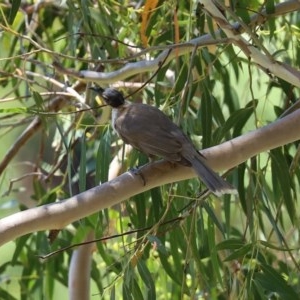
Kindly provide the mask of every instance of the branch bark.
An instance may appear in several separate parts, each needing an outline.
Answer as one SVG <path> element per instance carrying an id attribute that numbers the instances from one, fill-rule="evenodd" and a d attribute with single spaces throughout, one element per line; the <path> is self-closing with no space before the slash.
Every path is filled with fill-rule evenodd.
<path id="1" fill-rule="evenodd" d="M 296 86 L 300 87 L 300 72 L 296 69 L 281 62 L 275 60 L 270 54 L 265 51 L 258 50 L 264 47 L 260 42 L 253 45 L 248 43 L 241 35 L 247 26 L 257 26 L 264 23 L 267 18 L 286 14 L 300 9 L 300 2 L 296 0 L 288 1 L 278 4 L 275 8 L 275 12 L 269 15 L 265 9 L 258 14 L 254 14 L 251 18 L 251 23 L 244 26 L 241 20 L 233 24 L 229 23 L 222 13 L 219 11 L 218 7 L 223 5 L 217 1 L 206 0 L 201 2 L 207 12 L 220 26 L 228 38 L 223 40 L 221 37 L 221 30 L 217 30 L 213 35 L 207 34 L 178 45 L 166 46 L 164 51 L 154 59 L 150 60 L 143 60 L 136 62 L 127 64 L 123 67 L 115 71 L 105 73 L 86 70 L 82 70 L 78 72 L 74 70 L 64 68 L 58 64 L 53 65 L 58 72 L 72 76 L 86 82 L 96 82 L 99 84 L 110 84 L 115 81 L 122 80 L 134 75 L 157 70 L 160 66 L 161 62 L 167 63 L 177 57 L 188 53 L 194 51 L 194 49 L 210 45 L 229 43 L 233 43 L 243 51 L 247 57 L 251 58 L 253 63 L 259 66 L 267 72 L 275 75 Z M 252 32 L 251 38 L 258 42 L 258 40 Z M 217 7 L 214 2 L 218 3 Z M 150 47 L 147 52 L 151 51 Z M 174 50 L 170 52 L 170 49 Z"/>
<path id="2" fill-rule="evenodd" d="M 253 44 L 250 44 L 237 30 L 237 25 L 231 25 L 224 16 L 218 7 L 221 7 L 228 10 L 222 3 L 216 0 L 215 1 L 207 0 L 202 0 L 201 2 L 203 5 L 205 10 L 218 24 L 227 36 L 236 46 L 240 48 L 249 59 L 251 58 L 253 62 L 263 69 L 268 73 L 274 74 L 276 76 L 300 88 L 300 73 L 297 69 L 279 61 L 275 60 L 269 52 L 265 48 L 255 35 L 253 32 L 248 31 L 251 38 Z M 238 24 L 242 24 L 244 29 L 248 26 L 243 24 L 243 20 L 239 20 Z M 299 1 L 296 1 L 295 8 L 299 5 L 298 10 L 300 6 Z M 263 11 L 263 15 L 265 15 L 267 11 Z M 290 0 L 285 3 L 289 4 Z"/>
<path id="3" fill-rule="evenodd" d="M 106 84 L 125 79 L 132 75 L 155 70 L 159 67 L 159 63 L 165 59 L 168 54 L 167 62 L 179 56 L 193 51 L 197 47 L 205 46 L 219 43 L 230 42 L 230 39 L 216 41 L 212 35 L 208 34 L 194 39 L 187 43 L 172 46 L 176 51 L 169 52 L 169 48 L 162 52 L 156 59 L 149 61 L 146 60 L 128 64 L 124 67 L 116 71 L 105 73 L 89 71 L 80 71 L 82 72 L 71 71 L 54 64 L 59 72 L 73 76 L 78 78 L 82 81 L 93 81 Z M 250 51 L 255 62 L 270 72 L 297 86 L 300 86 L 300 81 L 299 72 L 291 67 L 266 57 L 258 51 L 255 47 L 251 47 Z M 41 129 L 42 125 L 41 119 L 37 116 L 8 150 L 5 155 L 0 164 L 0 176 L 8 165 L 26 142 L 37 132 Z M 250 26 L 258 25 L 263 23 L 267 17 L 273 17 L 296 11 L 300 9 L 300 2 L 296 0 L 293 0 L 280 3 L 276 6 L 274 14 L 269 14 L 264 10 L 258 14 L 252 15 Z M 65 98 L 61 97 L 57 97 L 52 102 L 49 108 L 53 111 L 58 111 L 64 104 Z M 243 29 L 238 21 L 231 26 L 232 30 L 242 33 Z M 50 52 L 46 49 L 42 48 L 35 42 L 28 37 L 24 36 L 22 38 L 27 38 L 35 47 L 41 51 Z M 214 36 L 220 38 L 220 30 L 215 32 Z M 212 13 L 217 13 L 218 8 L 214 7 L 211 10 Z M 209 1 L 207 8 L 209 8 L 212 1 Z M 74 87 L 80 93 L 80 88 Z M 80 87 L 85 86 L 81 83 L 79 83 Z M 152 51 L 149 47 L 146 51 Z M 141 50 L 141 54 L 146 52 Z M 221 14 L 220 18 L 225 17 Z M 5 30 L 9 29 L 1 27 Z"/>
<path id="4" fill-rule="evenodd" d="M 83 245 L 77 249 L 73 251 L 69 271 L 68 281 L 69 293 L 69 300 L 75 300 L 90 299 L 90 277 L 92 257 L 92 252 L 96 246 L 93 242 L 89 244 Z M 86 239 L 86 242 L 93 240 L 95 236 L 93 231 L 90 231 Z"/>
<path id="5" fill-rule="evenodd" d="M 43 124 L 42 119 L 37 115 L 33 120 L 28 126 L 16 140 L 7 151 L 4 156 L 0 163 L 0 176 L 2 175 L 8 165 L 28 140 L 41 129 Z M 56 112 L 60 110 L 67 102 L 68 97 L 61 95 L 54 98 L 49 104 L 47 108 L 49 112 Z M 70 94 L 78 99 L 80 98 L 76 91 L 81 92 L 85 88 L 85 84 L 79 82 L 75 84 L 73 88 L 67 88 Z"/>
<path id="6" fill-rule="evenodd" d="M 4 218 L 0 220 L 0 245 L 1 245 L 18 237 L 32 232 L 57 228 L 61 229 L 72 222 L 103 209 L 121 202 L 135 195 L 156 187 L 173 182 L 195 177 L 196 175 L 191 168 L 177 165 L 174 166 L 165 161 L 159 161 L 146 165 L 141 169 L 147 184 L 145 186 L 140 177 L 127 172 L 114 179 L 75 196 L 60 202 L 49 204 L 19 212 L 13 215 Z M 295 141 L 300 139 L 300 109 L 266 126 L 221 144 L 202 151 L 211 167 L 215 170 L 225 170 L 233 167 L 260 153 Z"/>

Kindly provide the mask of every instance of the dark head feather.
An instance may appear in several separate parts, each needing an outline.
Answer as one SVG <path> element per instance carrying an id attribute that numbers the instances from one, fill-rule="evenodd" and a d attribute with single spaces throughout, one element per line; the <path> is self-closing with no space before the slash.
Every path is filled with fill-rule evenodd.
<path id="1" fill-rule="evenodd" d="M 107 104 L 114 108 L 116 108 L 124 104 L 125 100 L 123 94 L 117 90 L 113 88 L 108 88 L 104 89 L 100 87 L 92 87 L 89 89 L 91 89 L 99 94 L 104 100 Z"/>

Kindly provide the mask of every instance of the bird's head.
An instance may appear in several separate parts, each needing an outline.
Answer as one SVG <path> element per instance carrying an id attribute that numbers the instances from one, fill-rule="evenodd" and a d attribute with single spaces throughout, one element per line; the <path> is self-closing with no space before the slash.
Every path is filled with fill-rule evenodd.
<path id="1" fill-rule="evenodd" d="M 96 86 L 89 88 L 94 91 L 105 101 L 107 105 L 109 105 L 114 108 L 116 108 L 124 104 L 125 100 L 123 94 L 117 90 L 112 88 L 108 88 L 104 89 L 100 87 Z"/>

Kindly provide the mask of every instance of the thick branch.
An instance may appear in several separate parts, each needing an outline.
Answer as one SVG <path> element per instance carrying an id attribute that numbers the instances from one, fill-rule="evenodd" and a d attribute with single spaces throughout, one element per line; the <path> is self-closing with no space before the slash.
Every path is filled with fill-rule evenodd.
<path id="1" fill-rule="evenodd" d="M 202 0 L 201 3 L 203 4 L 204 8 L 209 14 L 218 24 L 227 36 L 238 47 L 242 50 L 247 57 L 251 58 L 253 62 L 269 73 L 273 74 L 278 77 L 283 79 L 288 82 L 296 86 L 300 87 L 300 72 L 296 69 L 283 63 L 276 60 L 270 55 L 254 34 L 250 32 L 251 38 L 255 44 L 253 45 L 248 42 L 241 34 L 237 34 L 237 26 L 230 24 L 219 9 L 218 6 L 225 7 L 220 1 Z M 300 9 L 300 1 L 294 1 L 294 8 Z M 287 1 L 286 4 L 290 4 L 291 1 Z M 284 3 L 280 4 L 283 5 Z"/>
<path id="2" fill-rule="evenodd" d="M 68 281 L 69 293 L 69 300 L 75 300 L 90 299 L 90 277 L 92 256 L 92 252 L 95 247 L 94 242 L 89 244 L 83 245 L 79 247 L 74 251 L 73 250 L 69 271 Z M 90 241 L 96 238 L 95 237 L 93 230 L 87 235 L 86 241 Z"/>
<path id="3" fill-rule="evenodd" d="M 129 76 L 144 72 L 156 70 L 159 66 L 160 62 L 164 61 L 164 60 L 168 54 L 167 62 L 181 55 L 191 52 L 197 47 L 206 46 L 211 44 L 224 43 L 224 40 L 217 41 L 209 34 L 194 39 L 187 43 L 172 46 L 176 51 L 169 53 L 169 49 L 162 52 L 156 59 L 149 61 L 142 61 L 128 64 L 124 67 L 116 71 L 108 73 L 95 72 L 91 71 L 84 71 L 78 72 L 67 70 L 57 65 L 56 66 L 58 71 L 71 75 L 78 78 L 83 81 L 96 81 L 94 82 L 109 84 L 118 80 L 123 80 Z M 270 72 L 297 86 L 300 86 L 299 74 L 298 71 L 287 65 L 272 60 L 259 52 L 254 46 L 249 46 L 248 51 L 255 62 Z M 1 175 L 9 163 L 15 156 L 23 145 L 41 128 L 42 123 L 39 117 L 36 117 L 28 127 L 12 146 L 11 146 L 0 164 L 0 175 Z M 264 9 L 260 14 L 256 14 L 252 16 L 250 26 L 254 24 L 256 25 L 264 22 L 266 16 L 272 16 L 272 17 L 296 11 L 300 9 L 300 1 L 292 0 L 276 5 L 274 14 L 268 15 Z M 64 98 L 58 97 L 53 102 L 55 107 L 53 111 L 59 110 L 63 105 Z M 243 32 L 241 25 L 237 22 L 230 27 L 241 34 Z M 215 36 L 220 38 L 220 31 L 216 31 Z M 36 48 L 40 48 L 38 44 L 35 44 Z"/>
<path id="4" fill-rule="evenodd" d="M 218 22 L 223 31 L 227 34 L 228 39 L 221 39 L 221 31 L 217 30 L 213 35 L 207 34 L 191 40 L 189 42 L 165 47 L 168 48 L 162 52 L 159 56 L 152 60 L 143 60 L 136 62 L 127 64 L 118 70 L 106 73 L 83 70 L 78 72 L 74 70 L 66 69 L 56 63 L 55 66 L 58 72 L 72 76 L 86 82 L 96 82 L 100 84 L 110 84 L 115 81 L 122 80 L 134 75 L 157 70 L 162 62 L 168 63 L 175 58 L 193 51 L 196 47 L 198 48 L 214 44 L 227 43 L 234 43 L 244 52 L 246 56 L 251 58 L 253 62 L 263 68 L 268 72 L 277 76 L 296 86 L 300 87 L 300 74 L 297 69 L 293 68 L 275 60 L 272 56 L 261 52 L 256 48 L 263 45 L 251 45 L 240 35 L 245 31 L 239 21 L 231 25 L 211 0 L 200 1 L 204 4 L 205 10 Z M 296 11 L 300 9 L 300 1 L 293 0 L 278 4 L 275 8 L 275 13 L 268 15 L 265 9 L 259 13 L 252 16 L 249 26 L 256 26 L 263 23 L 269 15 L 272 17 Z M 170 48 L 175 50 L 170 52 Z M 255 38 L 255 34 L 251 35 Z"/>
<path id="5" fill-rule="evenodd" d="M 155 187 L 165 184 L 190 178 L 196 176 L 192 169 L 178 165 L 174 166 L 164 161 L 159 161 L 143 167 L 142 171 L 147 184 L 145 186 L 140 177 L 127 172 L 112 180 L 61 202 L 50 204 L 20 212 L 0 220 L 0 245 L 5 243 L 18 237 L 32 232 L 56 228 L 59 229 L 64 227 L 74 221 L 121 202 L 135 195 Z M 269 125 L 214 147 L 201 151 L 206 157 L 210 166 L 216 170 L 223 170 L 231 168 L 245 161 L 251 157 L 261 152 L 275 148 L 285 144 L 293 142 L 300 139 L 300 109 Z"/>

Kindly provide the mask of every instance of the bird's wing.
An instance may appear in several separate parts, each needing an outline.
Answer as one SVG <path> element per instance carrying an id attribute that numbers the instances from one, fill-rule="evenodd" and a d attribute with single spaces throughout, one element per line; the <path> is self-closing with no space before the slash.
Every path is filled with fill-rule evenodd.
<path id="1" fill-rule="evenodd" d="M 180 161 L 182 158 L 181 154 L 182 148 L 182 144 L 188 140 L 181 130 L 165 115 L 161 111 L 154 107 L 141 104 L 135 104 L 127 107 L 123 112 L 120 117 L 118 117 L 115 123 L 115 128 L 123 140 L 148 155 L 160 156 L 161 157 L 171 161 Z"/>

